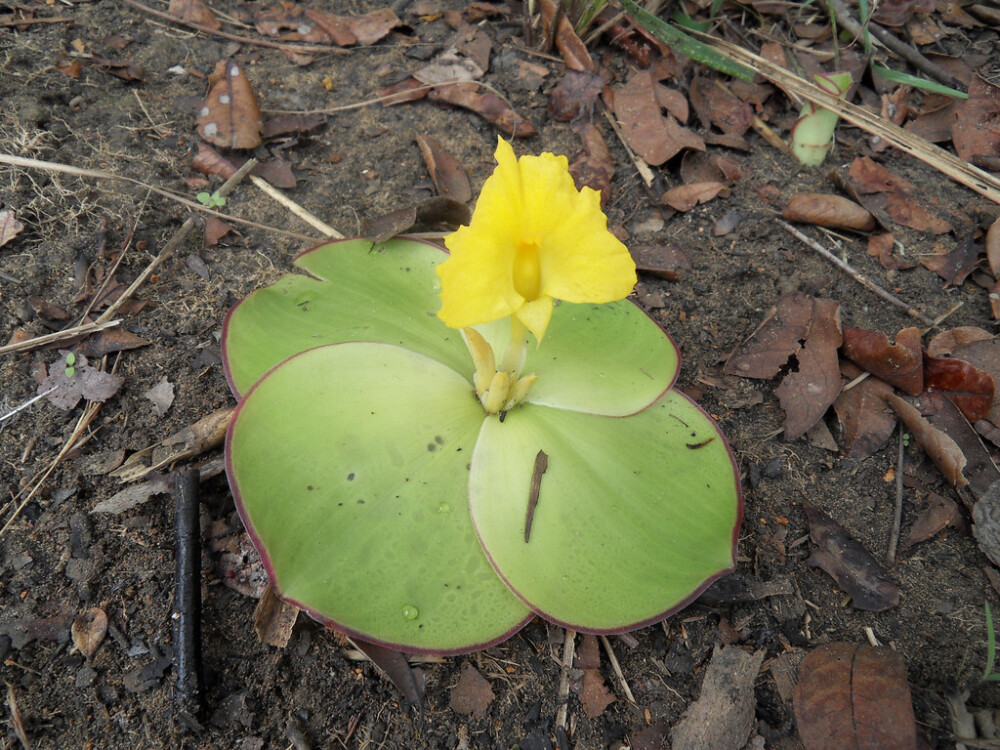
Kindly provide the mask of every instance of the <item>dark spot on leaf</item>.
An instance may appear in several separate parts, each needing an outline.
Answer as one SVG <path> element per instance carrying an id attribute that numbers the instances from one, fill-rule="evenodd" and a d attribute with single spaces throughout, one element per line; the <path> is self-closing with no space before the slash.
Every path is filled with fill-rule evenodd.
<path id="1" fill-rule="evenodd" d="M 312 485 L 307 485 L 306 489 L 308 490 L 306 491 L 312 491 L 314 490 L 314 486 Z"/>
<path id="2" fill-rule="evenodd" d="M 427 450 L 430 452 L 434 452 L 438 446 L 433 443 L 429 443 L 427 446 Z"/>
<path id="3" fill-rule="evenodd" d="M 365 500 L 363 499 L 359 499 L 355 502 L 360 505 L 365 504 Z"/>
<path id="4" fill-rule="evenodd" d="M 444 443 L 444 439 L 440 436 L 435 436 L 434 441 L 439 445 L 443 445 Z"/>
<path id="5" fill-rule="evenodd" d="M 690 449 L 698 449 L 703 447 L 714 441 L 715 437 L 713 436 L 706 439 L 696 443 L 686 443 L 686 447 Z"/>
<path id="6" fill-rule="evenodd" d="M 347 480 L 352 482 L 355 477 L 355 474 L 352 472 L 347 475 Z"/>

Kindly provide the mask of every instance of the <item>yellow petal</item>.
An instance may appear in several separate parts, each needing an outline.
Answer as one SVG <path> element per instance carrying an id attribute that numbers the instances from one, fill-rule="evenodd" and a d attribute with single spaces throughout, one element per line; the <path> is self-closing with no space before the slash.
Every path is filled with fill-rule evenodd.
<path id="1" fill-rule="evenodd" d="M 551 317 L 553 306 L 553 301 L 551 297 L 542 297 L 537 300 L 524 303 L 514 314 L 535 337 L 540 344 Z"/>

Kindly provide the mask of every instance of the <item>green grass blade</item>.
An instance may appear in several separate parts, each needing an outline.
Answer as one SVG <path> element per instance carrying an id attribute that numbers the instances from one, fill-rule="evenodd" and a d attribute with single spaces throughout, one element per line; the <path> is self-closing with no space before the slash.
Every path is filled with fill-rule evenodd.
<path id="1" fill-rule="evenodd" d="M 752 70 L 728 59 L 707 45 L 692 38 L 641 8 L 632 0 L 622 0 L 623 7 L 636 23 L 676 51 L 718 71 L 752 83 L 755 74 Z"/>
<path id="2" fill-rule="evenodd" d="M 987 632 L 987 662 L 983 677 L 983 681 L 1000 681 L 1000 673 L 993 672 L 996 654 L 996 648 L 995 633 L 990 606 L 987 601 L 985 605 Z"/>
<path id="3" fill-rule="evenodd" d="M 877 65 L 873 65 L 872 69 L 874 73 L 887 80 L 912 86 L 931 93 L 936 93 L 962 99 L 968 99 L 968 94 L 932 81 Z"/>

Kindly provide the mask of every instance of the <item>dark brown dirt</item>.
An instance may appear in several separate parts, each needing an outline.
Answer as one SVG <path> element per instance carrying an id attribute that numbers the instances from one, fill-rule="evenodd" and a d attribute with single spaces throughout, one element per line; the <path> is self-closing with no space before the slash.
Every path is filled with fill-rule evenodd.
<path id="1" fill-rule="evenodd" d="M 253 629 L 254 600 L 227 586 L 220 556 L 204 537 L 204 661 L 208 672 L 202 732 L 188 734 L 175 718 L 170 614 L 174 583 L 173 500 L 162 494 L 122 514 L 94 515 L 89 510 L 122 488 L 98 464 L 141 449 L 233 402 L 218 361 L 223 315 L 237 300 L 289 270 L 291 258 L 309 244 L 245 226 L 217 247 L 204 249 L 196 232 L 135 295 L 148 306 L 123 318 L 125 328 L 151 343 L 108 360 L 126 380 L 120 393 L 101 407 L 82 445 L 65 456 L 0 540 L 0 670 L 7 685 L 4 747 L 17 747 L 13 702 L 32 748 L 462 748 L 552 748 L 563 631 L 539 621 L 488 652 L 421 665 L 428 689 L 424 709 L 411 709 L 369 663 L 350 660 L 337 638 L 302 616 L 286 649 L 261 645 Z M 782 414 L 770 383 L 721 376 L 721 361 L 753 330 L 780 295 L 796 289 L 840 301 L 844 323 L 893 333 L 911 322 L 793 240 L 773 222 L 784 200 L 797 191 L 830 191 L 823 170 L 804 170 L 751 133 L 749 153 L 727 152 L 744 170 L 730 195 L 657 223 L 659 194 L 646 190 L 604 118 L 595 114 L 617 166 L 607 213 L 635 245 L 675 244 L 694 265 L 675 283 L 642 276 L 637 295 L 676 340 L 685 358 L 679 383 L 722 423 L 745 474 L 746 517 L 739 545 L 739 573 L 766 581 L 789 581 L 795 593 L 718 606 L 699 603 L 630 639 L 611 639 L 637 704 L 630 704 L 605 659 L 601 670 L 617 701 L 589 719 L 575 694 L 570 698 L 569 745 L 578 748 L 625 747 L 648 724 L 674 725 L 697 696 L 713 644 L 735 627 L 742 647 L 766 650 L 765 666 L 756 683 L 756 731 L 770 748 L 799 748 L 792 711 L 767 668 L 773 658 L 832 640 L 864 642 L 866 627 L 905 658 L 919 727 L 933 748 L 954 747 L 945 695 L 970 690 L 969 706 L 1000 706 L 1000 686 L 979 681 L 987 653 L 983 602 L 1000 603 L 983 570 L 989 564 L 971 537 L 951 531 L 906 551 L 891 574 L 902 590 L 899 606 L 877 614 L 856 610 L 827 575 L 804 564 L 811 548 L 802 500 L 826 509 L 878 558 L 885 556 L 895 487 L 883 477 L 896 462 L 894 444 L 860 464 L 803 440 L 790 443 L 780 437 Z M 265 110 L 316 111 L 371 99 L 378 88 L 401 79 L 453 32 L 443 21 L 398 6 L 416 47 L 397 37 L 298 67 L 279 51 L 206 37 L 110 0 L 32 6 L 37 18 L 58 17 L 65 21 L 12 27 L 10 5 L 0 15 L 0 120 L 0 153 L 105 171 L 193 196 L 196 111 L 216 61 L 233 56 L 247 72 Z M 105 269 L 134 225 L 135 235 L 117 274 L 128 285 L 185 221 L 187 209 L 134 185 L 0 165 L 0 208 L 12 208 L 27 229 L 0 250 L 0 342 L 22 328 L 39 335 L 50 328 L 28 301 L 33 296 L 80 316 L 75 280 L 89 263 Z M 359 232 L 360 223 L 433 194 L 414 133 L 431 134 L 460 160 L 477 188 L 491 171 L 497 130 L 472 113 L 419 101 L 395 107 L 369 106 L 330 114 L 325 128 L 269 146 L 290 160 L 300 181 L 288 196 L 348 236 Z M 565 68 L 559 60 L 533 55 L 523 47 L 518 14 L 485 24 L 495 46 L 488 81 L 540 130 L 538 136 L 516 143 L 519 153 L 575 153 L 580 147 L 569 125 L 548 120 L 547 95 Z M 0 429 L 0 523 L 9 520 L 23 488 L 52 462 L 82 415 L 41 401 Z M 992 326 L 987 294 L 971 283 L 950 289 L 922 267 L 890 277 L 864 252 L 864 241 L 848 236 L 843 250 L 862 271 L 933 316 L 963 301 L 946 325 Z M 935 214 L 951 219 L 997 208 L 926 166 L 890 150 L 878 158 L 917 186 Z M 35 372 L 59 357 L 53 350 L 0 355 L 1 401 L 14 407 L 36 394 Z M 225 210 L 265 225 L 316 234 L 247 182 L 234 191 Z M 482 718 L 472 719 L 449 708 L 450 691 L 467 663 L 489 680 L 496 697 Z M 90 606 L 104 609 L 110 622 L 109 636 L 89 660 L 71 645 L 69 623 Z M 203 486 L 203 521 L 239 529 L 225 477 L 217 476 Z M 947 41 L 952 53 L 996 50 L 997 32 L 980 30 Z M 864 133 L 843 127 L 834 166 L 867 151 Z M 142 80 L 127 82 L 100 69 L 86 54 L 142 66 Z M 612 79 L 623 81 L 631 65 L 620 50 L 599 47 L 595 55 Z M 166 377 L 177 396 L 163 417 L 142 394 Z M 932 235 L 903 229 L 898 235 L 913 255 L 931 252 Z M 745 217 L 732 235 L 714 237 L 714 222 L 732 210 Z M 907 489 L 903 533 L 928 500 Z M 517 76 L 518 59 L 550 71 L 538 84 Z M 320 3 L 331 12 L 365 12 L 382 3 Z M 77 80 L 54 67 L 82 51 L 82 74 Z M 674 164 L 661 170 L 664 186 L 680 184 Z M 776 554 L 775 532 L 785 534 L 786 556 Z M 217 10 L 248 11 L 245 3 L 223 2 Z M 770 204 L 760 194 L 769 185 L 782 197 Z M 938 492 L 950 495 L 949 487 L 927 471 Z M 906 461 L 918 465 L 923 456 L 911 445 Z"/>

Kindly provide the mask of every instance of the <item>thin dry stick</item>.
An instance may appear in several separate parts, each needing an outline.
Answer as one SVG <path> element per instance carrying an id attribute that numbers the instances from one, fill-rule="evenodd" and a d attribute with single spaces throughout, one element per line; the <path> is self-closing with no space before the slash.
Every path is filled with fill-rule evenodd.
<path id="1" fill-rule="evenodd" d="M 61 461 L 73 448 L 77 447 L 80 438 L 96 416 L 102 404 L 98 402 L 88 402 L 71 434 L 57 455 L 45 470 L 35 475 L 30 482 L 31 490 L 18 505 L 11 516 L 0 530 L 1 537 L 19 516 L 22 511 L 41 488 L 45 482 Z"/>
<path id="2" fill-rule="evenodd" d="M 266 47 L 294 53 L 308 53 L 349 54 L 347 50 L 334 46 L 308 45 L 297 45 L 274 42 L 255 38 L 240 36 L 202 25 L 165 12 L 156 10 L 134 0 L 124 0 L 125 3 L 137 9 L 173 23 L 191 28 L 211 36 L 224 38 L 244 44 Z"/>
<path id="3" fill-rule="evenodd" d="M 112 317 L 124 303 L 132 297 L 135 292 L 186 238 L 194 228 L 196 222 L 195 215 L 191 215 L 138 277 L 130 285 L 97 319 L 98 323 L 104 322 Z M 256 159 L 251 158 L 231 177 L 216 191 L 221 198 L 227 196 L 258 163 Z"/>
<path id="4" fill-rule="evenodd" d="M 616 656 L 607 637 L 601 634 L 599 637 L 608 657 L 613 670 L 617 677 L 628 700 L 635 705 L 636 701 L 622 671 Z"/>
<path id="5" fill-rule="evenodd" d="M 34 168 L 81 177 L 116 180 L 130 183 L 172 200 L 193 210 L 213 216 L 227 222 L 237 223 L 292 238 L 309 242 L 316 242 L 316 237 L 288 231 L 222 213 L 172 192 L 128 177 L 107 172 L 84 169 L 54 162 L 26 158 L 0 153 L 0 163 L 27 168 Z"/>
<path id="6" fill-rule="evenodd" d="M 2 403 L 0 405 L 0 423 L 17 415 L 17 414 L 58 389 L 54 387 L 31 398 L 8 411 L 4 411 Z"/>
<path id="7" fill-rule="evenodd" d="M 909 305 L 872 282 L 819 244 L 784 221 L 778 220 L 778 224 L 795 237 L 828 260 L 875 294 L 890 303 L 904 310 L 910 315 L 918 319 L 931 328 L 934 324 L 934 320 L 913 308 Z"/>
<path id="8" fill-rule="evenodd" d="M 0 347 L 0 355 L 12 352 L 29 350 L 57 342 L 72 339 L 121 324 L 121 319 L 99 323 L 88 323 L 71 328 Z"/>
<path id="9" fill-rule="evenodd" d="M 729 59 L 749 67 L 785 91 L 802 97 L 836 113 L 845 120 L 866 131 L 879 136 L 897 148 L 923 161 L 956 181 L 1000 204 L 1000 179 L 912 133 L 856 105 L 850 103 L 791 73 L 782 67 L 739 46 L 705 34 L 690 31 Z"/>
<path id="10" fill-rule="evenodd" d="M 894 567 L 900 534 L 903 499 L 903 491 L 904 447 L 904 424 L 900 422 L 899 427 L 898 450 L 896 473 L 895 504 L 893 520 L 886 559 L 886 567 L 890 568 Z"/>
<path id="11" fill-rule="evenodd" d="M 343 235 L 295 202 L 290 199 L 261 178 L 250 174 L 250 179 L 260 190 L 293 213 L 305 222 L 318 230 L 328 237 L 339 239 L 345 237 Z"/>
<path id="12" fill-rule="evenodd" d="M 557 696 L 557 703 L 558 707 L 555 724 L 557 728 L 566 729 L 570 683 L 569 671 L 572 667 L 575 653 L 575 644 L 576 632 L 566 628 L 560 679 Z"/>

